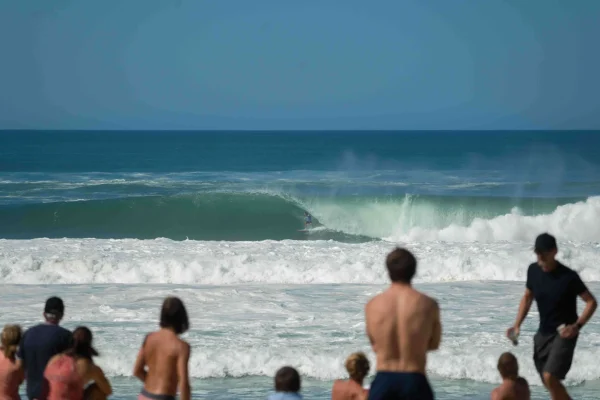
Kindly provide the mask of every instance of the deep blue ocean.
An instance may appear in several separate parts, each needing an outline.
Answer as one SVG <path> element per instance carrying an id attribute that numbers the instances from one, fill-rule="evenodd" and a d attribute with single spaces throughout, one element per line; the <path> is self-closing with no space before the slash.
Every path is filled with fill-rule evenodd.
<path id="1" fill-rule="evenodd" d="M 160 304 L 166 295 L 179 295 L 188 307 L 192 328 L 184 336 L 193 346 L 189 367 L 194 397 L 220 400 L 265 398 L 272 387 L 272 375 L 283 365 L 294 365 L 302 375 L 305 399 L 329 400 L 332 379 L 345 377 L 344 360 L 352 351 L 365 351 L 373 364 L 375 358 L 364 332 L 364 304 L 389 283 L 383 259 L 395 245 L 407 246 L 419 259 L 415 285 L 441 303 L 443 335 L 441 348 L 428 356 L 428 373 L 438 400 L 484 400 L 500 379 L 495 365 L 501 352 L 512 351 L 519 359 L 521 373 L 531 383 L 534 399 L 548 398 L 532 362 L 532 338 L 539 320 L 534 306 L 523 326 L 519 346 L 512 346 L 503 333 L 514 321 L 528 266 L 535 258 L 532 247 L 535 236 L 547 230 L 559 240 L 559 259 L 577 271 L 596 295 L 600 294 L 600 132 L 384 132 L 378 131 L 326 132 L 182 132 L 0 131 L 0 324 L 17 323 L 27 327 L 39 322 L 44 298 L 59 294 L 66 303 L 65 327 L 89 326 L 101 356 L 97 360 L 115 387 L 114 399 L 135 399 L 142 384 L 132 377 L 133 362 L 146 333 L 157 328 Z M 572 368 L 565 381 L 574 399 L 597 400 L 600 383 L 600 318 L 596 314 L 579 339 Z M 304 211 L 312 213 L 314 226 L 302 233 Z"/>

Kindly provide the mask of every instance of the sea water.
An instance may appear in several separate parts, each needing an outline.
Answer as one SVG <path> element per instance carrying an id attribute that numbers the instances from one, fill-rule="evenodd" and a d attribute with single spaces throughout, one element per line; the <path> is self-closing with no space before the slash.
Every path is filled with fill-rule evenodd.
<path id="1" fill-rule="evenodd" d="M 442 309 L 443 336 L 441 348 L 429 356 L 428 373 L 438 399 L 487 399 L 492 388 L 500 381 L 495 365 L 501 352 L 514 351 L 537 399 L 548 398 L 532 363 L 532 338 L 538 322 L 535 304 L 524 324 L 518 347 L 503 336 L 514 320 L 523 289 L 527 265 L 533 261 L 532 246 L 536 234 L 549 230 L 559 239 L 559 259 L 579 272 L 594 293 L 600 291 L 600 137 L 597 132 L 203 132 L 0 132 L 0 323 L 21 323 L 25 328 L 39 322 L 46 297 L 59 294 L 66 302 L 65 327 L 90 326 L 101 355 L 97 360 L 113 383 L 117 400 L 135 398 L 142 384 L 131 377 L 134 361 L 145 334 L 157 328 L 160 306 L 165 295 L 181 296 L 191 316 L 191 330 L 183 336 L 192 344 L 190 368 L 194 397 L 220 399 L 263 399 L 272 388 L 274 372 L 286 363 L 301 371 L 306 398 L 328 399 L 333 379 L 345 377 L 343 361 L 350 352 L 363 351 L 375 362 L 364 329 L 364 303 L 388 285 L 383 258 L 396 244 L 411 248 L 420 260 L 415 286 L 438 299 Z M 600 371 L 595 362 L 600 355 L 600 321 L 596 315 L 583 330 L 566 383 L 575 399 L 596 399 L 600 384 Z M 313 230 L 302 233 L 304 210 L 313 214 Z"/>

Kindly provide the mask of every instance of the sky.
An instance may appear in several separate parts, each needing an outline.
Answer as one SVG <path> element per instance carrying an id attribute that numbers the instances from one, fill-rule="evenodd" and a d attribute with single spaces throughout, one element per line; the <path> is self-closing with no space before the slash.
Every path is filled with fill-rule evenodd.
<path id="1" fill-rule="evenodd" d="M 387 0 L 354 1 L 312 0 L 104 0 L 100 1 L 54 0 L 0 0 L 0 129 L 450 129 L 600 129 L 600 53 L 597 46 L 600 35 L 600 0 Z"/>

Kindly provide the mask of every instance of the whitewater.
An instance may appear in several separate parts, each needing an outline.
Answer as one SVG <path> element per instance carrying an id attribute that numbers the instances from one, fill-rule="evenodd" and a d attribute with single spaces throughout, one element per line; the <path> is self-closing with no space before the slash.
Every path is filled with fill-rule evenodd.
<path id="1" fill-rule="evenodd" d="M 350 352 L 363 350 L 375 361 L 364 331 L 364 304 L 388 285 L 384 257 L 394 246 L 406 246 L 416 254 L 419 264 L 415 286 L 438 299 L 442 309 L 443 336 L 441 348 L 429 356 L 428 370 L 438 399 L 487 399 L 494 384 L 500 381 L 495 365 L 501 352 L 514 351 L 537 399 L 548 398 L 532 363 L 532 338 L 538 322 L 535 306 L 524 324 L 519 346 L 515 347 L 503 336 L 516 314 L 528 266 L 535 258 L 531 248 L 536 234 L 551 231 L 559 240 L 559 259 L 577 271 L 595 294 L 600 292 L 600 153 L 600 148 L 570 132 L 568 136 L 551 133 L 495 134 L 492 145 L 473 141 L 470 133 L 432 134 L 435 139 L 377 133 L 334 134 L 319 140 L 320 154 L 314 150 L 315 136 L 306 133 L 264 134 L 206 134 L 172 133 L 168 140 L 158 134 L 148 134 L 143 149 L 132 139 L 141 133 L 83 133 L 0 135 L 0 323 L 38 324 L 45 299 L 58 294 L 66 301 L 66 328 L 87 325 L 94 331 L 99 363 L 113 382 L 116 399 L 132 399 L 139 393 L 140 385 L 132 376 L 133 362 L 146 332 L 156 329 L 161 301 L 168 294 L 182 297 L 191 316 L 191 331 L 184 336 L 192 345 L 190 368 L 195 396 L 217 399 L 263 399 L 271 389 L 274 370 L 287 363 L 301 371 L 306 398 L 330 399 L 331 380 L 345 376 L 343 361 Z M 573 366 L 566 382 L 573 397 L 593 400 L 600 387 L 600 318 L 594 316 L 579 341 Z M 314 216 L 315 228 L 308 233 L 300 232 L 305 209 Z M 556 161 L 550 169 L 538 150 L 551 148 Z M 412 150 L 401 153 L 407 139 Z"/>

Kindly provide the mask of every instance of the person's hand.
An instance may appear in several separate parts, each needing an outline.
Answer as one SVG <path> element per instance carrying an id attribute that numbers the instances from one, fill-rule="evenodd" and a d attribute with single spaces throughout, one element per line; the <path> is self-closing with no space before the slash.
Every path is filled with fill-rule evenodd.
<path id="1" fill-rule="evenodd" d="M 508 338 L 512 340 L 511 335 L 519 336 L 520 332 L 520 328 L 517 326 L 513 326 L 508 329 L 507 328 L 506 334 L 507 338 Z"/>
<path id="2" fill-rule="evenodd" d="M 563 338 L 567 338 L 567 339 L 575 337 L 579 332 L 579 330 L 576 324 L 572 324 L 564 327 L 560 332 L 560 336 Z"/>

